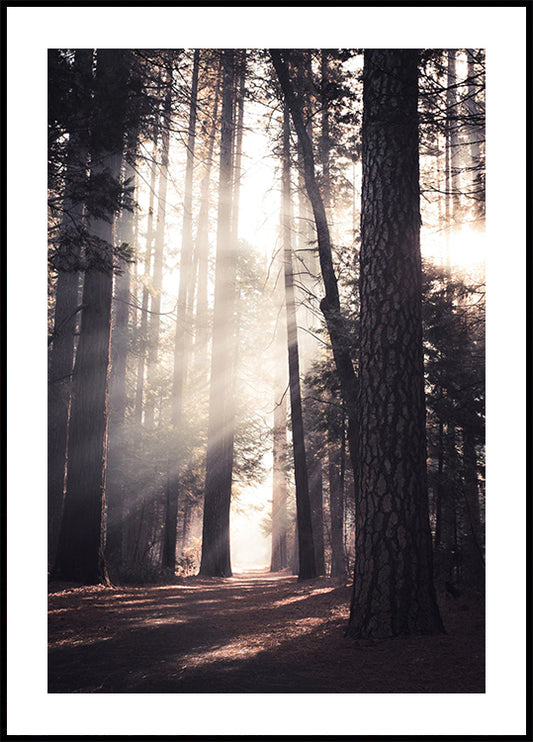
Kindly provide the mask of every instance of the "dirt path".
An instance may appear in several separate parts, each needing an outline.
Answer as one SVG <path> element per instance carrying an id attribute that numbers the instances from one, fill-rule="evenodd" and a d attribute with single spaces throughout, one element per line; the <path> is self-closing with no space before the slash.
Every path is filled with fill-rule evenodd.
<path id="1" fill-rule="evenodd" d="M 228 579 L 186 578 L 180 584 L 120 588 L 51 586 L 49 601 L 49 693 L 166 693 L 183 692 L 284 693 L 299 692 L 332 693 L 451 692 L 484 692 L 484 648 L 482 607 L 476 600 L 442 600 L 442 609 L 448 634 L 436 637 L 413 637 L 379 641 L 354 641 L 343 636 L 348 616 L 350 588 L 323 578 L 303 583 L 284 573 L 247 572 Z"/>

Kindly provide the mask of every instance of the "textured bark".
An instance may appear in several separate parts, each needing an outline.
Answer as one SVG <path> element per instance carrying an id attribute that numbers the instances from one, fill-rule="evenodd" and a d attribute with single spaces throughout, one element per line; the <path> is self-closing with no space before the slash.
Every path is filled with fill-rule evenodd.
<path id="1" fill-rule="evenodd" d="M 231 368 L 232 360 L 228 352 L 228 341 L 231 345 L 232 316 L 234 303 L 234 258 L 231 241 L 233 113 L 234 50 L 224 50 L 223 55 L 223 80 L 219 191 L 213 337 L 209 407 L 208 444 L 206 467 L 206 477 L 200 574 L 208 576 L 231 576 L 230 545 L 230 526 L 231 480 L 228 459 L 232 452 L 229 445 L 231 432 L 228 419 L 233 406 L 231 398 L 232 388 Z"/>
<path id="2" fill-rule="evenodd" d="M 80 334 L 74 370 L 69 438 L 66 493 L 55 571 L 55 577 L 91 584 L 108 581 L 103 552 L 103 537 L 105 496 L 106 452 L 112 287 L 112 270 L 93 265 L 85 273 Z M 120 170 L 128 69 L 126 52 L 112 50 L 99 50 L 97 56 L 96 89 L 94 105 L 95 114 L 91 152 L 93 167 L 96 172 L 107 171 L 113 178 L 118 178 Z M 114 222 L 101 219 L 91 219 L 88 224 L 92 234 L 112 246 L 114 239 Z M 113 113 L 111 124 L 107 113 L 112 105 Z"/>
<path id="3" fill-rule="evenodd" d="M 53 336 L 49 359 L 48 400 L 48 508 L 49 526 L 48 553 L 49 565 L 53 566 L 62 514 L 65 482 L 69 412 L 70 405 L 72 374 L 74 360 L 75 338 L 79 320 L 80 290 L 80 271 L 59 270 L 56 283 Z M 88 163 L 89 133 L 88 122 L 78 130 L 70 133 L 67 155 L 63 216 L 60 232 L 60 239 L 68 233 L 71 238 L 82 226 L 83 202 L 73 200 L 77 185 L 85 178 Z M 88 81 L 91 77 L 93 50 L 77 50 L 74 63 L 77 76 Z M 70 238 L 71 251 L 74 259 L 80 257 L 80 251 Z"/>
<path id="4" fill-rule="evenodd" d="M 428 516 L 425 439 L 425 412 L 421 312 L 421 285 L 417 102 L 417 54 L 409 50 L 372 50 L 365 52 L 362 149 L 363 161 L 361 277 L 360 436 L 360 486 L 356 514 L 356 556 L 353 597 L 348 632 L 353 637 L 387 637 L 403 634 L 429 634 L 443 631 L 433 584 L 431 541 Z"/>
<path id="5" fill-rule="evenodd" d="M 311 510 L 301 397 L 297 326 L 295 302 L 291 237 L 290 149 L 289 128 L 289 118 L 287 106 L 284 110 L 282 168 L 282 238 L 284 258 L 284 277 L 289 371 L 289 384 L 296 497 L 299 565 L 299 579 L 309 579 L 317 576 L 313 538 Z"/>

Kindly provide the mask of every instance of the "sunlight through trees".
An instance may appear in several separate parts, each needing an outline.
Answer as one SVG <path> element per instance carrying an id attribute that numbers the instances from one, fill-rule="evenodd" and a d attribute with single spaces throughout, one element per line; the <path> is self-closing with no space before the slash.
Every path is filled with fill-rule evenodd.
<path id="1" fill-rule="evenodd" d="M 49 54 L 49 571 L 54 578 L 88 584 L 170 582 L 190 576 L 229 578 L 232 574 L 232 519 L 238 519 L 238 567 L 265 567 L 309 581 L 322 574 L 340 582 L 354 579 L 349 633 L 360 638 L 443 631 L 436 596 L 443 591 L 484 588 L 484 381 L 485 57 L 482 49 L 363 50 L 359 49 L 201 49 L 54 49 Z M 246 562 L 245 516 L 253 515 L 255 546 Z"/>

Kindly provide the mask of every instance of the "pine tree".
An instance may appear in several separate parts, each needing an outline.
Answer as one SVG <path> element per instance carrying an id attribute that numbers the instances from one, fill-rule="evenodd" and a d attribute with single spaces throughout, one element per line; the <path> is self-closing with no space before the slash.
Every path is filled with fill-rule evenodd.
<path id="1" fill-rule="evenodd" d="M 366 50 L 364 70 L 362 221 L 361 272 L 360 431 L 360 485 L 357 499 L 356 558 L 353 595 L 348 632 L 352 637 L 388 637 L 401 634 L 438 633 L 443 630 L 433 585 L 431 540 L 428 517 L 425 439 L 425 414 L 421 306 L 421 283 L 417 99 L 417 53 L 403 50 Z"/>
<path id="2" fill-rule="evenodd" d="M 224 50 L 223 55 L 223 79 L 219 191 L 213 337 L 209 409 L 208 445 L 206 465 L 206 477 L 200 574 L 207 576 L 231 576 L 230 543 L 231 468 L 230 460 L 234 454 L 230 445 L 232 434 L 230 427 L 232 411 L 232 359 L 227 349 L 232 347 L 232 318 L 234 302 L 234 276 L 235 268 L 231 237 L 231 223 L 233 168 L 234 102 L 234 50 Z"/>
<path id="3" fill-rule="evenodd" d="M 114 214 L 119 206 L 109 204 L 110 211 L 102 212 L 100 203 L 93 203 L 88 220 L 90 239 L 86 254 L 87 266 L 84 279 L 80 334 L 73 375 L 72 399 L 69 431 L 66 494 L 54 573 L 57 578 L 68 579 L 90 584 L 108 581 L 103 549 L 106 463 L 106 450 L 111 311 L 113 275 Z M 119 181 L 127 100 L 127 86 L 129 71 L 129 55 L 126 51 L 98 50 L 91 148 L 91 178 L 94 184 Z"/>

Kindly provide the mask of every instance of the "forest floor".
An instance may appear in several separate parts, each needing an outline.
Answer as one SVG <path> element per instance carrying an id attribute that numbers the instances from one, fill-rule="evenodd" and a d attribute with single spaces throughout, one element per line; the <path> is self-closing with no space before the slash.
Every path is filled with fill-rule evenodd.
<path id="1" fill-rule="evenodd" d="M 51 583 L 49 590 L 49 693 L 484 693 L 485 685 L 484 605 L 480 599 L 466 593 L 457 598 L 439 596 L 446 633 L 438 636 L 399 637 L 385 640 L 355 640 L 345 637 L 351 591 L 347 581 L 340 584 L 326 578 L 301 582 L 287 573 L 272 573 L 257 570 L 238 574 L 231 578 L 178 578 L 172 584 L 131 587 L 82 587 L 65 583 Z"/>

